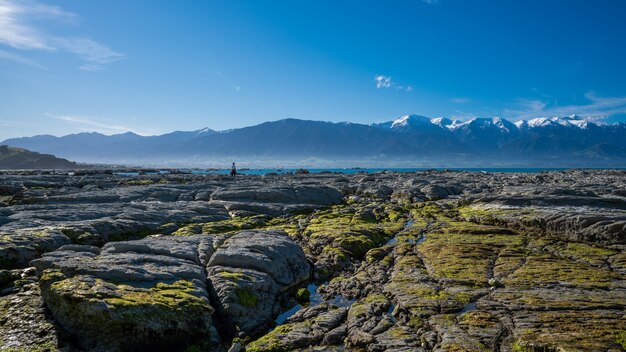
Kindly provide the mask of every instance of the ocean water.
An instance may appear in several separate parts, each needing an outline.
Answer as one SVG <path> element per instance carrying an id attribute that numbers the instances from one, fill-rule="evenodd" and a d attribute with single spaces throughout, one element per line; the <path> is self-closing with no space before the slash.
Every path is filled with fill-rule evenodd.
<path id="1" fill-rule="evenodd" d="M 542 168 L 316 168 L 306 169 L 311 173 L 334 173 L 345 174 L 368 173 L 375 173 L 384 171 L 405 172 L 409 173 L 430 170 L 444 171 L 442 170 L 476 172 L 499 173 L 537 173 L 549 171 L 559 171 L 571 169 L 572 168 L 549 168 L 546 167 Z M 263 169 L 239 169 L 237 173 L 245 175 L 265 175 L 271 173 L 282 174 L 291 173 L 295 173 L 298 169 L 287 168 L 283 169 L 277 169 L 265 168 Z M 230 174 L 230 169 L 178 169 L 179 171 L 194 174 L 215 174 L 226 175 Z M 115 175 L 132 176 L 138 176 L 139 172 L 119 172 Z M 147 175 L 162 174 L 168 174 L 169 170 L 159 170 L 161 171 L 146 172 Z"/>

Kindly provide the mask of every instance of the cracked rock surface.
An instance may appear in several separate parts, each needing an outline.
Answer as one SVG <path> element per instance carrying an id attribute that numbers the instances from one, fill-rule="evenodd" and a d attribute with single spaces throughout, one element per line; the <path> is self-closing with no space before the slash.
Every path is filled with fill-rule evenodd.
<path id="1" fill-rule="evenodd" d="M 453 351 L 624 351 L 626 340 L 626 171 L 570 171 L 535 173 L 488 173 L 433 171 L 410 173 L 272 175 L 239 177 L 235 180 L 217 175 L 159 174 L 128 177 L 93 171 L 64 175 L 29 172 L 0 174 L 0 351 Z"/>

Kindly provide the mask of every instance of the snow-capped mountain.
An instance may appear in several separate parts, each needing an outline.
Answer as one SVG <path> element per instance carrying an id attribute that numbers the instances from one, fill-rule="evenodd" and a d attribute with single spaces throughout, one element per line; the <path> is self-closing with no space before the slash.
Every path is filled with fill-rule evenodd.
<path id="1" fill-rule="evenodd" d="M 58 137 L 48 135 L 11 139 L 1 143 L 83 162 L 130 162 L 139 163 L 165 160 L 206 160 L 212 158 L 234 157 L 238 160 L 266 158 L 273 160 L 313 158 L 364 160 L 378 160 L 381 164 L 393 159 L 398 163 L 419 160 L 433 160 L 441 164 L 452 163 L 456 165 L 511 164 L 535 165 L 541 163 L 546 165 L 609 166 L 626 167 L 626 123 L 598 124 L 576 116 L 534 118 L 513 123 L 503 118 L 476 118 L 466 121 L 451 120 L 443 117 L 431 118 L 418 115 L 406 115 L 387 122 L 368 125 L 353 123 L 338 123 L 289 119 L 263 123 L 255 126 L 216 132 L 208 128 L 195 131 L 178 131 L 162 135 L 145 137 L 130 133 L 108 136 L 96 133 L 84 133 Z"/>
<path id="2" fill-rule="evenodd" d="M 521 120 L 516 122 L 515 125 L 519 128 L 534 128 L 557 127 L 561 127 L 559 126 L 568 127 L 587 128 L 590 126 L 597 126 L 597 124 L 583 119 L 575 115 L 567 117 L 550 117 L 552 118 L 544 117 L 536 118 L 529 120 Z"/>
<path id="3" fill-rule="evenodd" d="M 461 130 L 466 133 L 470 133 L 479 130 L 490 130 L 500 132 L 512 132 L 517 130 L 517 126 L 507 120 L 498 117 L 492 118 L 474 118 L 466 122 L 462 122 L 454 124 L 449 125 L 449 128 L 453 130 Z"/>
<path id="4" fill-rule="evenodd" d="M 462 123 L 458 120 L 451 120 L 447 118 L 441 117 L 436 117 L 438 118 L 433 118 L 431 119 L 431 123 L 441 127 L 450 127 L 456 124 Z"/>
<path id="5" fill-rule="evenodd" d="M 391 121 L 371 125 L 375 127 L 399 130 L 424 128 L 429 129 L 433 127 L 446 128 L 451 130 L 458 129 L 497 129 L 503 132 L 514 132 L 520 129 L 538 128 L 547 127 L 575 127 L 585 129 L 591 126 L 599 126 L 595 123 L 584 119 L 578 116 L 574 115 L 566 117 L 545 117 L 535 118 L 528 120 L 520 120 L 513 123 L 500 117 L 486 118 L 473 118 L 467 121 L 452 120 L 443 117 L 431 118 L 412 114 L 414 115 L 406 115 Z"/>

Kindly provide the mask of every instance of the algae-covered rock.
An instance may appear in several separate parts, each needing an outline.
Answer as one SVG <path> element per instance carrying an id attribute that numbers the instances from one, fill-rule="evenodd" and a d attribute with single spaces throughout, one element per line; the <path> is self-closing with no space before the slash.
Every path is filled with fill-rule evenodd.
<path id="1" fill-rule="evenodd" d="M 148 285 L 134 286 L 130 283 L 114 283 L 86 275 L 66 276 L 57 270 L 49 269 L 43 272 L 40 282 L 43 298 L 58 322 L 67 330 L 74 333 L 80 340 L 82 346 L 91 350 L 132 350 L 147 348 L 178 348 L 187 341 L 197 338 L 210 338 L 213 330 L 211 316 L 213 312 L 203 285 L 196 282 L 181 280 L 169 283 L 160 282 Z"/>
<path id="2" fill-rule="evenodd" d="M 52 228 L 37 228 L 35 229 L 21 230 L 9 233 L 0 233 L 0 269 L 6 269 L 19 268 L 27 266 L 29 261 L 38 257 L 43 253 L 54 250 L 72 241 L 60 231 Z"/>
<path id="3" fill-rule="evenodd" d="M 231 237 L 222 244 L 212 257 L 207 268 L 209 280 L 215 293 L 217 309 L 226 325 L 224 329 L 232 334 L 242 332 L 248 335 L 252 335 L 270 327 L 280 310 L 279 296 L 287 290 L 309 279 L 312 270 L 302 250 L 284 231 L 242 231 Z"/>
<path id="4" fill-rule="evenodd" d="M 279 314 L 280 308 L 278 298 L 280 288 L 268 273 L 250 269 L 233 268 L 220 266 L 210 266 L 208 270 L 208 276 L 213 290 L 214 304 L 218 314 L 222 319 L 221 329 L 228 335 L 235 335 L 241 332 L 247 335 L 254 335 L 262 331 L 266 331 L 272 324 L 275 317 Z"/>
<path id="5" fill-rule="evenodd" d="M 84 349 L 102 351 L 117 350 L 170 349 L 177 350 L 199 339 L 217 342 L 219 338 L 212 324 L 213 309 L 206 289 L 204 267 L 212 250 L 209 236 L 191 236 L 193 237 L 147 238 L 139 241 L 119 242 L 105 246 L 102 251 L 90 246 L 66 246 L 55 252 L 48 253 L 32 262 L 40 276 L 40 286 L 43 299 L 57 322 L 77 339 Z"/>
<path id="6" fill-rule="evenodd" d="M 341 343 L 346 334 L 345 327 L 341 326 L 345 320 L 347 309 L 335 307 L 325 304 L 315 307 L 305 308 L 289 319 L 287 323 L 277 327 L 264 336 L 252 342 L 246 346 L 246 351 L 251 352 L 259 352 L 290 351 L 316 344 L 337 344 Z"/>

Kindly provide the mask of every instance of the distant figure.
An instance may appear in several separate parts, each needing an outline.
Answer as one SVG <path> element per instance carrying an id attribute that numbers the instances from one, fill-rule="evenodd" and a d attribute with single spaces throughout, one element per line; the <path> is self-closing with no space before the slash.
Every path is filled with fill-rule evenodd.
<path id="1" fill-rule="evenodd" d="M 233 162 L 231 167 L 231 171 L 230 174 L 232 178 L 236 178 L 234 177 L 238 174 L 237 173 L 235 162 Z"/>

